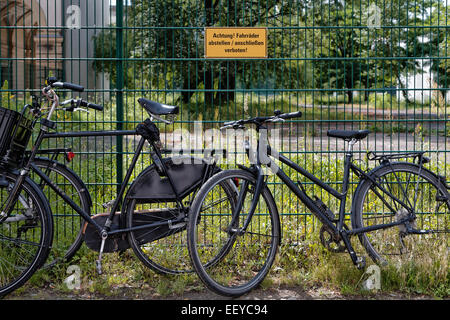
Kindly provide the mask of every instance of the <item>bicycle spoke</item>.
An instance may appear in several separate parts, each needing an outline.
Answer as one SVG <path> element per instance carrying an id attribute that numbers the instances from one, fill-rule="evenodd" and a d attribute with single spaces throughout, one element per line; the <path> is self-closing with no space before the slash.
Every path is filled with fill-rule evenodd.
<path id="1" fill-rule="evenodd" d="M 447 191 L 440 184 L 436 184 L 435 176 L 415 165 L 404 163 L 399 163 L 381 168 L 377 173 L 384 186 L 392 195 L 377 192 L 372 182 L 366 184 L 355 198 L 357 209 L 354 216 L 355 228 L 371 227 L 371 231 L 360 235 L 361 242 L 371 257 L 377 262 L 389 261 L 394 259 L 398 262 L 405 261 L 419 252 L 423 255 L 434 255 L 433 250 L 429 250 L 430 246 L 439 243 L 447 243 L 446 234 L 448 227 L 450 207 L 446 205 L 449 196 Z M 398 209 L 394 214 L 389 213 L 389 205 Z M 409 205 L 404 207 L 397 199 Z M 389 227 L 380 227 L 390 223 L 394 224 Z M 408 210 L 402 212 L 402 207 Z"/>

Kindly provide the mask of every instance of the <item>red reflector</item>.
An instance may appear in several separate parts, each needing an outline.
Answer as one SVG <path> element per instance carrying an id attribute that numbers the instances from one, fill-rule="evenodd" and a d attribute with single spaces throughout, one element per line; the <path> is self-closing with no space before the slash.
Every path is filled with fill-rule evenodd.
<path id="1" fill-rule="evenodd" d="M 71 152 L 67 152 L 66 157 L 68 162 L 69 160 L 69 162 L 75 157 L 75 153 Z"/>
<path id="2" fill-rule="evenodd" d="M 236 187 L 239 187 L 239 178 L 233 178 L 234 183 Z"/>

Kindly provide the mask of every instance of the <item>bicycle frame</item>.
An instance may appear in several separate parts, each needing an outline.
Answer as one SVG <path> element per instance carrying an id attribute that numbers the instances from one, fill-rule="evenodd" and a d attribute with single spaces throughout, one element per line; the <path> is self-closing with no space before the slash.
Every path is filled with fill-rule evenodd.
<path id="1" fill-rule="evenodd" d="M 81 208 L 67 195 L 44 173 L 33 163 L 36 155 L 42 153 L 39 148 L 43 140 L 47 138 L 70 137 L 114 136 L 133 135 L 139 135 L 135 130 L 105 131 L 93 131 L 75 132 L 53 133 L 48 132 L 50 128 L 54 128 L 55 123 L 51 121 L 51 117 L 59 103 L 58 95 L 53 94 L 53 102 L 48 113 L 47 118 L 41 120 L 41 128 L 32 148 L 27 154 L 25 165 L 20 168 L 20 173 L 9 196 L 1 208 L 0 217 L 2 221 L 7 218 L 10 211 L 14 205 L 21 190 L 21 186 L 31 170 L 33 171 L 46 183 L 68 204 L 86 221 L 94 226 L 104 238 L 111 234 L 120 233 L 158 226 L 158 223 L 149 224 L 125 229 L 110 230 L 114 215 L 121 204 L 127 186 L 139 156 L 146 140 L 142 135 L 141 137 L 130 165 L 118 192 L 116 200 L 112 206 L 107 220 L 105 225 L 100 225 L 86 212 Z M 148 141 L 151 145 L 152 150 L 151 154 L 154 161 L 161 164 L 163 171 L 167 172 L 162 160 L 162 153 L 153 141 Z M 170 175 L 167 175 L 171 186 L 176 197 L 176 202 L 183 211 L 184 207 L 177 193 Z M 65 149 L 50 149 L 49 153 L 61 151 Z M 181 222 L 181 218 L 171 221 L 175 224 Z"/>
<path id="2" fill-rule="evenodd" d="M 100 225 L 93 219 L 68 196 L 44 173 L 34 164 L 30 162 L 30 166 L 35 173 L 54 190 L 56 194 L 62 198 L 67 203 L 81 216 L 89 223 L 93 225 L 100 233 L 106 231 L 108 235 L 122 233 L 160 226 L 168 222 L 157 222 L 129 228 L 121 228 L 113 230 L 109 230 L 113 218 L 120 205 L 122 204 L 125 191 L 145 142 L 145 138 L 141 136 L 132 159 L 113 205 L 111 207 L 108 218 L 109 225 Z M 106 136 L 114 136 L 139 135 L 135 130 L 119 130 L 115 131 L 94 131 L 72 132 L 53 133 L 43 132 L 42 139 L 54 138 Z M 156 146 L 154 142 L 151 142 L 152 154 L 153 159 L 162 163 L 162 153 L 168 153 L 172 151 L 168 150 L 161 150 Z M 182 211 L 185 209 L 183 204 L 174 186 L 174 182 L 168 173 L 168 178 L 176 197 L 176 202 Z M 183 218 L 177 218 L 172 221 L 173 224 L 183 222 Z M 205 174 L 211 174 L 213 170 L 209 169 Z M 195 152 L 199 150 L 189 150 Z M 161 166 L 165 170 L 165 165 Z M 216 165 L 212 163 L 210 166 Z"/>
<path id="3" fill-rule="evenodd" d="M 356 254 L 351 246 L 349 238 L 350 236 L 377 230 L 389 228 L 393 226 L 403 224 L 411 220 L 410 216 L 391 223 L 382 224 L 350 230 L 346 226 L 344 222 L 349 183 L 350 172 L 355 173 L 361 180 L 368 179 L 374 183 L 377 188 L 402 205 L 408 208 L 406 204 L 380 185 L 375 179 L 366 173 L 352 162 L 353 154 L 353 145 L 358 141 L 354 139 L 348 142 L 348 146 L 345 153 L 343 182 L 341 191 L 336 190 L 291 160 L 281 154 L 277 154 L 279 161 L 284 164 L 293 169 L 298 173 L 305 177 L 340 201 L 337 225 L 325 214 L 321 210 L 315 202 L 306 192 L 301 182 L 298 182 L 299 186 L 292 180 L 271 160 L 271 166 L 275 166 L 274 170 L 276 174 L 314 215 L 320 220 L 333 235 L 337 239 L 342 239 L 349 252 L 354 264 L 358 263 Z M 264 182 L 264 175 L 259 150 L 261 146 L 259 140 L 258 141 L 256 156 L 256 164 L 252 165 L 248 170 L 252 171 L 256 178 L 256 182 L 254 196 L 245 222 L 240 232 L 244 232 L 248 226 L 253 215 L 261 193 Z M 245 187 L 242 187 L 236 208 L 233 217 L 232 223 L 238 218 L 241 207 L 241 201 L 246 192 Z M 274 153 L 267 143 L 267 155 L 273 159 Z M 248 143 L 246 143 L 246 152 L 249 159 L 251 153 Z M 396 211 L 386 202 L 386 203 L 394 213 Z"/>
<path id="4" fill-rule="evenodd" d="M 113 230 L 109 229 L 111 225 L 113 217 L 121 204 L 125 191 L 145 142 L 145 138 L 141 137 L 135 150 L 133 158 L 122 183 L 116 199 L 111 207 L 106 225 L 101 225 L 91 218 L 90 215 L 81 208 L 67 195 L 44 173 L 33 163 L 29 164 L 33 171 L 46 183 L 67 203 L 81 216 L 89 223 L 93 225 L 100 233 L 105 232 L 109 235 L 126 232 L 158 226 L 158 223 L 155 223 L 138 226 L 131 228 L 125 228 Z M 102 131 L 92 132 L 88 131 L 84 132 L 76 132 L 58 133 L 44 134 L 43 138 L 55 137 L 82 136 L 96 136 L 121 135 L 138 134 L 134 131 L 127 131 Z M 161 160 L 162 156 L 157 147 L 152 142 L 152 148 L 157 158 Z M 176 193 L 177 204 L 183 209 L 183 204 Z M 181 217 L 180 220 L 174 219 L 173 223 L 181 222 Z M 173 187 L 173 183 L 169 176 L 169 181 Z M 173 188 L 173 189 L 176 194 L 175 188 Z"/>

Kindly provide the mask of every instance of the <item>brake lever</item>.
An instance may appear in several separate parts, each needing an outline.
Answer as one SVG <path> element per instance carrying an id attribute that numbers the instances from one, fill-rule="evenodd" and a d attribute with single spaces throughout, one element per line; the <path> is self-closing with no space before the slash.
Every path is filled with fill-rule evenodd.
<path id="1" fill-rule="evenodd" d="M 232 125 L 227 125 L 220 127 L 219 130 L 223 130 L 233 127 Z"/>
<path id="2" fill-rule="evenodd" d="M 266 121 L 269 122 L 285 122 L 285 120 L 286 119 L 280 118 L 277 116 L 275 116 L 275 117 L 269 120 Z"/>
<path id="3" fill-rule="evenodd" d="M 90 111 L 84 108 L 79 107 L 74 109 L 73 108 L 73 112 L 77 111 L 81 111 L 85 112 L 89 114 L 90 112 Z"/>
<path id="4" fill-rule="evenodd" d="M 245 126 L 241 124 L 229 124 L 231 125 L 227 125 L 222 127 L 221 126 L 219 130 L 223 130 L 226 129 L 231 128 L 235 130 L 240 129 L 245 129 Z"/>
<path id="5" fill-rule="evenodd" d="M 59 103 L 60 106 L 66 105 L 70 103 L 73 103 L 73 99 L 69 99 L 64 101 Z"/>

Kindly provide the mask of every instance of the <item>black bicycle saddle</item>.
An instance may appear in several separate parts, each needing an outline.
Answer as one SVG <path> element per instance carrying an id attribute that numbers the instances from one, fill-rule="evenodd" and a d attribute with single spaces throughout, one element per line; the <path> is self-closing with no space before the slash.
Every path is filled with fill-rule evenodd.
<path id="1" fill-rule="evenodd" d="M 367 137 L 367 135 L 371 132 L 368 130 L 328 130 L 327 132 L 327 136 L 331 137 L 340 138 L 346 140 L 353 140 L 351 139 L 361 140 Z"/>
<path id="2" fill-rule="evenodd" d="M 143 108 L 147 110 L 150 114 L 157 115 L 161 115 L 178 114 L 179 110 L 179 106 L 172 106 L 163 104 L 156 102 L 143 98 L 139 98 L 138 101 Z"/>

